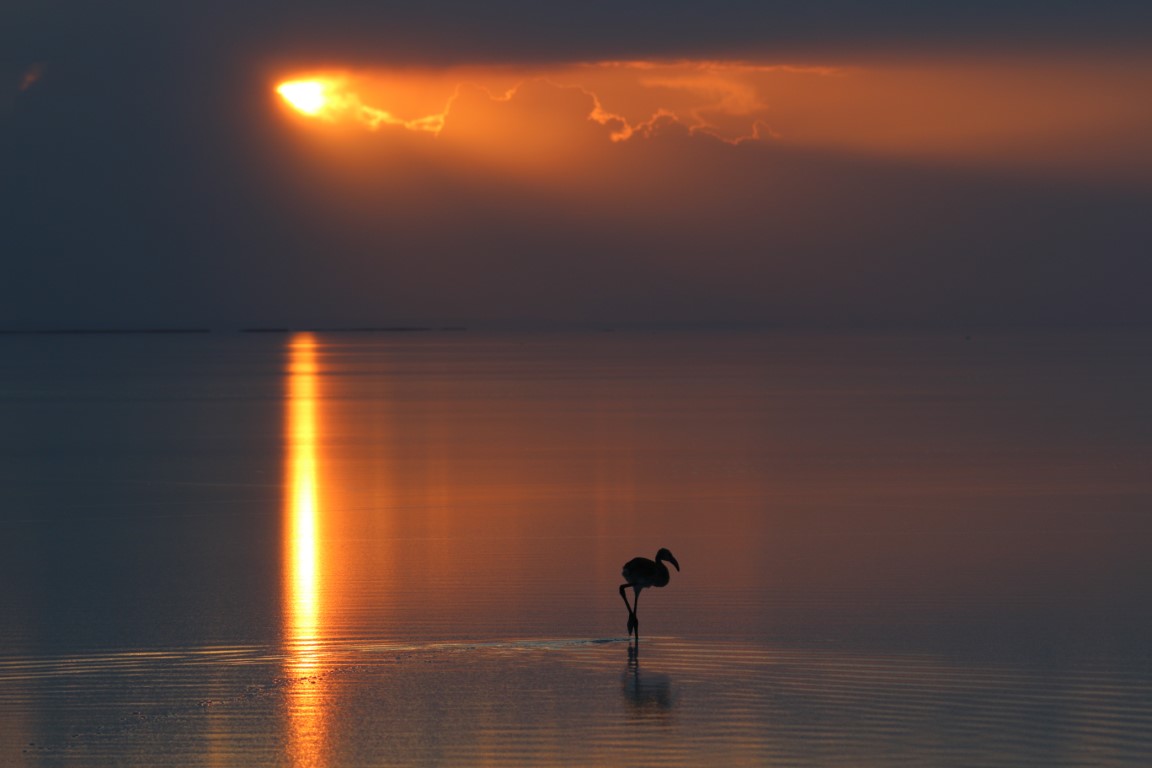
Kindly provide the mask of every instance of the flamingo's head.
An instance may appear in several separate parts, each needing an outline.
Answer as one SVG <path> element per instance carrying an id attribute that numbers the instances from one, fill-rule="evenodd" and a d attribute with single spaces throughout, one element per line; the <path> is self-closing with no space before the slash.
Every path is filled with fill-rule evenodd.
<path id="1" fill-rule="evenodd" d="M 656 562 L 665 561 L 669 561 L 679 572 L 680 568 L 676 559 L 669 550 L 665 548 L 661 548 L 657 553 L 656 558 Z"/>

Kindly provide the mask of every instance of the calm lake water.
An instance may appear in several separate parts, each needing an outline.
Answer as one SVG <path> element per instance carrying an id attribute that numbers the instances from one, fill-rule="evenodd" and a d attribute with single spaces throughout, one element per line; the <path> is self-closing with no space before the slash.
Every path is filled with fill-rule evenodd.
<path id="1" fill-rule="evenodd" d="M 0 764 L 22 766 L 702 765 L 1148 765 L 1152 754 L 1152 334 L 656 334 L 504 335 L 415 333 L 0 337 Z M 626 638 L 627 613 L 617 592 L 623 562 L 667 546 L 682 565 L 666 589 L 645 591 L 638 650 Z"/>

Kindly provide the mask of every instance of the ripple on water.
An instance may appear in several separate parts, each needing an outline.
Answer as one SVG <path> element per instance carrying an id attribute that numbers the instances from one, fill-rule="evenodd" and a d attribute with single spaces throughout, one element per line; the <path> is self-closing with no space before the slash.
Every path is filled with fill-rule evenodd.
<path id="1" fill-rule="evenodd" d="M 284 765 L 344 766 L 424 763 L 516 765 L 588 764 L 875 765 L 1144 765 L 1152 758 L 1152 681 L 1147 674 L 1104 664 L 1060 670 L 969 664 L 929 656 L 884 655 L 647 638 L 636 655 L 624 639 L 558 639 L 481 642 L 395 643 L 380 641 L 314 643 L 306 647 L 229 646 L 0 658 L 0 718 L 4 718 L 4 764 L 117 765 Z"/>

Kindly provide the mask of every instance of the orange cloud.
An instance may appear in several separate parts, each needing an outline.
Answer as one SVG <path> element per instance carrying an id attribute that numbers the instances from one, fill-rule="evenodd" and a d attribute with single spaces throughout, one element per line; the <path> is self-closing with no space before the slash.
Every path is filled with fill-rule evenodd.
<path id="1" fill-rule="evenodd" d="M 1101 172 L 1152 173 L 1152 109 L 1144 95 L 1152 90 L 1152 63 L 1036 61 L 925 62 L 855 67 L 801 67 L 703 60 L 699 61 L 609 61 L 531 68 L 481 67 L 391 71 L 324 72 L 293 76 L 279 85 L 281 95 L 306 119 L 416 132 L 471 146 L 479 152 L 511 157 L 566 157 L 590 142 L 635 142 L 672 131 L 734 144 L 756 142 L 863 155 L 896 156 L 956 164 L 964 163 Z M 290 99 L 292 88 L 300 89 L 304 107 Z"/>
<path id="2" fill-rule="evenodd" d="M 357 93 L 349 89 L 345 77 L 317 77 L 285 81 L 277 86 L 276 91 L 291 107 L 301 114 L 330 121 L 352 119 L 374 130 L 383 125 L 404 127 L 412 130 L 438 133 L 443 125 L 443 114 L 435 114 L 411 120 L 396 117 L 389 111 L 365 104 Z"/>
<path id="3" fill-rule="evenodd" d="M 503 68 L 405 72 L 317 73 L 280 82 L 276 90 L 288 105 L 304 115 L 329 121 L 355 121 L 372 130 L 391 125 L 439 135 L 450 120 L 459 123 L 484 111 L 477 108 L 478 100 L 509 105 L 507 111 L 556 131 L 556 120 L 588 120 L 608 128 L 607 138 L 613 142 L 650 134 L 652 124 L 672 118 L 694 132 L 707 133 L 730 143 L 762 137 L 761 125 L 771 110 L 762 93 L 765 83 L 778 77 L 808 77 L 834 74 L 835 69 L 783 67 L 717 62 L 604 62 L 515 71 Z M 558 92 L 549 100 L 555 111 L 540 103 L 549 88 Z M 502 129 L 515 133 L 516 118 L 511 115 Z M 417 94 L 424 96 L 422 108 L 416 105 Z"/>

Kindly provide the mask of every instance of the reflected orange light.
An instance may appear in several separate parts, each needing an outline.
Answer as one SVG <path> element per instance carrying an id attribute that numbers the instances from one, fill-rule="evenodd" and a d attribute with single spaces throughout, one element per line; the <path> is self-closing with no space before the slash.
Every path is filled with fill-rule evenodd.
<path id="1" fill-rule="evenodd" d="M 320 499 L 318 460 L 318 370 L 315 339 L 309 334 L 298 334 L 292 338 L 289 347 L 288 390 L 286 403 L 285 466 L 286 499 L 284 513 L 284 588 L 286 654 L 285 671 L 291 683 L 288 689 L 289 745 L 293 765 L 320 766 L 326 730 L 322 679 L 316 676 L 320 669 L 319 646 L 322 630 L 321 582 L 322 578 L 319 541 Z"/>
<path id="2" fill-rule="evenodd" d="M 317 568 L 318 555 L 317 528 L 318 511 L 316 428 L 317 372 L 315 358 L 315 342 L 309 334 L 302 334 L 292 340 L 290 351 L 289 387 L 287 428 L 289 497 L 288 534 L 289 637 L 294 640 L 315 641 L 318 629 Z"/>

